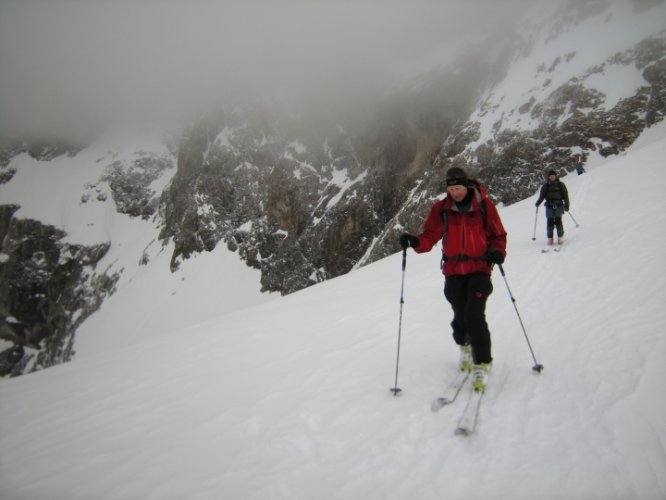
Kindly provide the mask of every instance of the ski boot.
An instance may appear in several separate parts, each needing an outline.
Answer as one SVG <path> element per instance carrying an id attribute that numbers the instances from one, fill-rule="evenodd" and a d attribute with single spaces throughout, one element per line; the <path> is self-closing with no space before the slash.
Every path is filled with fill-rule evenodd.
<path id="1" fill-rule="evenodd" d="M 473 363 L 472 356 L 471 345 L 467 344 L 468 345 L 460 345 L 460 353 L 459 368 L 461 372 L 471 372 Z"/>
<path id="2" fill-rule="evenodd" d="M 484 392 L 486 388 L 489 374 L 491 367 L 491 363 L 483 363 L 481 364 L 474 364 L 472 371 L 472 386 L 475 391 L 480 392 Z"/>

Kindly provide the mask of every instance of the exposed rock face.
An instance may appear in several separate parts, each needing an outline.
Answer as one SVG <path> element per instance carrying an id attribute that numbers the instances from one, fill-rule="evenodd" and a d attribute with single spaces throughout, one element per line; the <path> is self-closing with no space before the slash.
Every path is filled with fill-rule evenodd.
<path id="1" fill-rule="evenodd" d="M 166 169 L 171 168 L 169 159 L 149 156 L 137 158 L 127 169 L 121 162 L 114 162 L 107 169 L 106 174 L 99 180 L 108 183 L 118 212 L 144 219 L 148 219 L 157 212 L 159 197 L 149 186 Z"/>
<path id="2" fill-rule="evenodd" d="M 101 306 L 104 299 L 113 294 L 121 272 L 98 268 L 97 264 L 107 253 L 111 243 L 106 242 L 91 246 L 72 244 L 64 241 L 66 235 L 64 231 L 31 219 L 16 218 L 19 205 L 0 205 L 0 339 L 5 347 L 0 354 L 0 376 L 15 376 L 68 361 L 73 358 L 75 333 L 78 327 Z M 160 194 L 149 187 L 165 171 L 174 167 L 171 157 L 138 151 L 134 153 L 131 160 L 110 159 L 97 183 L 87 185 L 79 200 L 82 205 L 98 202 L 112 201 L 117 212 L 146 220 L 157 213 Z M 0 158 L 26 153 L 39 161 L 47 161 L 62 155 L 74 156 L 77 150 L 63 146 L 33 145 L 26 141 L 13 141 L 3 149 Z M 0 166 L 0 178 L 10 182 L 15 172 L 7 163 Z"/>
<path id="3" fill-rule="evenodd" d="M 364 262 L 370 262 L 398 251 L 396 237 L 403 227 L 416 232 L 435 196 L 442 192 L 439 183 L 450 166 L 463 167 L 486 186 L 493 201 L 509 204 L 519 201 L 533 194 L 544 181 L 544 173 L 553 168 L 561 175 L 573 171 L 578 163 L 585 163 L 590 153 L 595 151 L 604 156 L 619 154 L 632 144 L 644 129 L 662 120 L 666 111 L 664 94 L 666 83 L 666 33 L 662 32 L 659 36 L 647 38 L 631 49 L 617 54 L 579 76 L 554 89 L 545 100 L 538 102 L 532 97 L 505 116 L 508 122 L 511 115 L 528 117 L 537 125 L 527 129 L 507 127 L 500 118 L 494 125 L 492 137 L 477 145 L 480 136 L 479 121 L 469 120 L 447 137 L 432 165 L 421 174 L 415 196 L 397 211 L 395 217 L 385 228 L 365 257 Z M 639 88 L 634 95 L 621 99 L 609 109 L 605 108 L 606 96 L 602 92 L 584 84 L 592 75 L 601 74 L 606 67 L 617 64 L 632 65 L 639 71 L 648 84 Z M 489 97 L 481 103 L 476 115 L 483 116 L 499 105 L 490 91 Z M 546 74 L 559 64 L 576 56 L 574 52 L 556 60 L 548 69 L 540 68 Z M 550 85 L 550 80 L 546 76 L 544 86 Z"/>
<path id="4" fill-rule="evenodd" d="M 374 235 L 378 234 L 406 198 L 408 187 L 428 165 L 439 146 L 434 136 L 425 140 L 418 130 L 388 130 L 389 137 L 378 137 L 373 144 L 363 143 L 332 127 L 327 134 L 309 139 L 303 135 L 288 135 L 274 127 L 269 135 L 262 130 L 252 130 L 244 124 L 239 128 L 234 123 L 240 117 L 226 115 L 219 122 L 202 124 L 184 139 L 178 162 L 178 171 L 161 203 L 165 224 L 160 236 L 176 241 L 171 269 L 177 268 L 180 260 L 196 252 L 212 250 L 222 239 L 232 251 L 238 250 L 248 264 L 262 270 L 263 289 L 289 293 L 325 279 L 348 272 L 362 257 Z M 289 128 L 296 129 L 304 124 L 293 122 Z M 412 166 L 412 172 L 405 173 L 405 164 Z"/>
<path id="5" fill-rule="evenodd" d="M 70 360 L 73 354 L 74 331 L 88 316 L 98 308 L 105 297 L 112 293 L 117 277 L 95 273 L 95 265 L 108 251 L 109 243 L 88 247 L 61 242 L 65 235 L 62 231 L 29 219 L 17 219 L 12 216 L 19 207 L 4 204 L 0 208 L 0 284 L 0 338 L 14 344 L 0 354 L 0 376 L 16 375 L 61 363 Z"/>
<path id="6" fill-rule="evenodd" d="M 262 270 L 262 289 L 287 294 L 329 278 L 344 274 L 360 263 L 374 240 L 402 207 L 412 190 L 432 164 L 441 146 L 441 139 L 451 132 L 455 123 L 468 116 L 488 79 L 479 77 L 488 63 L 481 55 L 469 61 L 458 61 L 452 74 L 439 72 L 403 91 L 369 108 L 362 124 L 337 122 L 319 117 L 315 120 L 277 108 L 257 108 L 214 113 L 193 127 L 183 138 L 179 151 L 177 173 L 161 198 L 160 211 L 165 223 L 159 238 L 176 242 L 171 267 L 177 269 L 181 260 L 196 252 L 211 250 L 221 241 L 242 256 L 250 266 Z M 464 82 L 476 81 L 477 87 Z"/>
<path id="7" fill-rule="evenodd" d="M 519 108 L 518 113 L 527 114 L 540 125 L 529 131 L 501 127 L 501 123 L 496 124 L 497 132 L 492 139 L 474 149 L 451 155 L 445 146 L 441 156 L 447 161 L 461 163 L 485 182 L 496 200 L 509 204 L 523 199 L 535 191 L 543 181 L 543 173 L 552 168 L 562 175 L 573 170 L 579 159 L 584 163 L 590 152 L 597 151 L 603 156 L 618 154 L 631 145 L 644 129 L 662 120 L 666 109 L 664 96 L 666 81 L 666 33 L 659 37 L 648 38 L 632 49 L 618 54 L 580 76 L 555 89 L 543 103 L 527 102 Z M 606 96 L 601 92 L 583 85 L 586 79 L 605 70 L 605 66 L 613 64 L 634 65 L 649 85 L 639 88 L 635 95 L 622 99 L 609 110 L 604 107 Z M 467 123 L 461 134 L 469 135 L 475 124 Z"/>
<path id="8" fill-rule="evenodd" d="M 493 137 L 471 148 L 480 136 L 478 121 L 463 121 L 487 80 L 478 79 L 479 87 L 468 91 L 468 101 L 458 106 L 446 105 L 447 115 L 425 110 L 427 102 L 438 102 L 433 89 L 412 90 L 375 113 L 370 126 L 352 136 L 332 124 L 313 131 L 296 118 L 275 111 L 219 113 L 196 125 L 182 141 L 176 178 L 160 202 L 165 224 L 160 237 L 177 242 L 171 268 L 193 253 L 212 249 L 220 240 L 262 273 L 263 290 L 289 293 L 397 252 L 397 237 L 403 227 L 416 230 L 433 199 L 441 192 L 441 180 L 449 166 L 463 166 L 486 185 L 494 201 L 511 204 L 533 194 L 544 180 L 543 173 L 552 168 L 564 175 L 595 150 L 605 157 L 625 150 L 645 128 L 664 118 L 665 37 L 649 38 L 552 90 L 545 101 L 527 100 L 513 112 L 529 118 L 536 126 L 526 130 L 505 125 L 501 120 L 495 124 Z M 605 95 L 584 82 L 613 64 L 635 65 L 649 84 L 607 109 Z M 544 75 L 545 86 L 550 85 L 549 74 L 559 65 L 576 58 L 571 52 L 539 69 Z M 481 104 L 481 114 L 495 105 L 490 98 Z M 477 68 L 466 67 L 465 82 Z M 446 80 L 441 88 L 451 88 L 458 82 Z"/>

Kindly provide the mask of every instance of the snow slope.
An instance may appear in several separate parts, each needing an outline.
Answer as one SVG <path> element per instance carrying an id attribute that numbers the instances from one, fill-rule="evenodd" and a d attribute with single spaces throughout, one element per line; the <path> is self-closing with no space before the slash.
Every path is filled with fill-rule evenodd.
<path id="1" fill-rule="evenodd" d="M 579 229 L 564 219 L 569 242 L 561 254 L 539 252 L 545 233 L 543 213 L 539 213 L 538 242 L 531 241 L 535 212 L 533 198 L 500 210 L 510 237 L 506 275 L 537 357 L 546 369 L 539 375 L 532 372 L 532 359 L 501 275 L 496 272 L 488 312 L 494 343 L 494 367 L 477 434 L 467 438 L 452 433 L 464 400 L 433 414 L 429 405 L 455 371 L 457 353 L 449 334 L 450 308 L 443 298 L 438 251 L 425 255 L 407 254 L 399 379 L 402 395 L 393 397 L 402 255 L 398 254 L 306 290 L 163 335 L 127 343 L 112 350 L 91 352 L 71 363 L 0 383 L 0 497 L 11 499 L 214 499 L 439 499 L 443 498 L 582 499 L 656 499 L 666 497 L 666 400 L 661 386 L 665 377 L 666 284 L 663 279 L 666 218 L 665 124 L 648 130 L 628 152 L 579 177 L 565 177 Z M 211 264 L 196 259 L 191 266 Z"/>
<path id="2" fill-rule="evenodd" d="M 634 96 L 640 87 L 649 85 L 642 75 L 643 70 L 613 59 L 614 55 L 626 51 L 650 36 L 658 36 L 666 27 L 666 2 L 655 3 L 648 9 L 637 9 L 634 2 L 609 2 L 608 8 L 579 22 L 564 26 L 564 31 L 554 38 L 552 30 L 552 18 L 547 17 L 546 6 L 533 10 L 524 25 L 523 36 L 533 40 L 530 52 L 515 58 L 502 82 L 488 90 L 469 120 L 480 124 L 479 139 L 467 145 L 467 150 L 472 151 L 502 130 L 511 129 L 526 131 L 538 126 L 541 122 L 533 118 L 531 113 L 518 111 L 523 104 L 546 102 L 551 94 L 566 83 L 580 84 L 589 89 L 603 93 L 606 97 L 603 107 L 607 110 L 611 109 L 622 99 Z M 548 6 L 553 12 L 562 6 L 554 2 Z M 542 19 L 549 19 L 545 26 Z"/>

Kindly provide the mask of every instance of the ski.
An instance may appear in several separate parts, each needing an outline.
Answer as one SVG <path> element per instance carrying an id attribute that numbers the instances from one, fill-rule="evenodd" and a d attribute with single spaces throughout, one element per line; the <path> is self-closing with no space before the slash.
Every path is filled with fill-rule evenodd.
<path id="1" fill-rule="evenodd" d="M 434 411 L 442 407 L 453 403 L 456 399 L 462 388 L 469 377 L 469 372 L 465 371 L 459 371 L 454 379 L 449 384 L 444 391 L 443 394 L 434 401 L 432 406 Z"/>
<path id="2" fill-rule="evenodd" d="M 556 245 L 552 244 L 547 244 L 546 246 L 541 249 L 541 253 L 547 253 L 551 250 L 554 250 L 556 247 Z"/>
<path id="3" fill-rule="evenodd" d="M 553 252 L 558 252 L 562 251 L 564 243 L 559 243 L 555 245 L 551 245 L 541 249 L 541 253 L 547 253 L 552 249 Z"/>
<path id="4" fill-rule="evenodd" d="M 481 403 L 484 392 L 473 390 L 470 394 L 467 403 L 461 415 L 456 428 L 455 433 L 459 435 L 468 436 L 474 433 L 476 430 Z"/>

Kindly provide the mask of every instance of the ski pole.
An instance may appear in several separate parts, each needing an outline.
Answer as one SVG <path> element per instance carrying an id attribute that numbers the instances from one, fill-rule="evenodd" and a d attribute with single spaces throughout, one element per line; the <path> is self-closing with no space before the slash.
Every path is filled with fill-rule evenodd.
<path id="1" fill-rule="evenodd" d="M 402 276 L 401 283 L 400 302 L 399 323 L 398 334 L 397 355 L 396 359 L 395 380 L 394 387 L 389 390 L 396 396 L 401 392 L 401 389 L 397 387 L 398 379 L 398 373 L 400 354 L 401 328 L 402 319 L 402 315 L 404 300 L 404 285 L 406 264 L 406 260 L 407 248 L 403 248 L 402 263 Z"/>
<path id="2" fill-rule="evenodd" d="M 570 211 L 567 211 L 567 212 L 570 216 L 571 218 L 574 222 L 577 228 L 580 227 L 579 225 L 574 218 Z"/>
<path id="3" fill-rule="evenodd" d="M 502 266 L 501 264 L 498 264 L 500 271 L 505 283 L 510 297 L 517 315 L 523 332 L 526 340 L 534 362 L 535 363 L 532 369 L 538 373 L 540 373 L 543 369 L 543 365 L 538 363 L 535 357 L 534 352 L 525 329 L 523 322 L 516 305 L 516 300 L 512 294 Z"/>
<path id="4" fill-rule="evenodd" d="M 537 222 L 539 206 L 537 206 L 536 209 L 534 225 L 534 228 L 532 240 L 534 241 L 536 238 L 536 234 Z"/>

